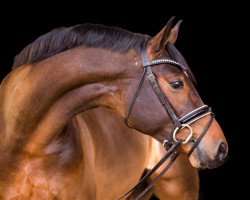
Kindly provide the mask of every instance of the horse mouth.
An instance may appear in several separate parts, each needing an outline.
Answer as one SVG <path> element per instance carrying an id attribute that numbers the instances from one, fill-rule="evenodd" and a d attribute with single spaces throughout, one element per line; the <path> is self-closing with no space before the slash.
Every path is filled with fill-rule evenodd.
<path id="1" fill-rule="evenodd" d="M 199 160 L 199 168 L 202 169 L 213 169 L 218 167 L 222 165 L 225 161 L 226 160 L 220 161 L 217 160 L 219 159 L 214 159 L 214 160 L 210 158 L 205 154 L 201 151 L 199 147 L 197 147 L 194 151 L 195 155 L 196 153 L 197 158 L 195 158 Z"/>
<path id="2" fill-rule="evenodd" d="M 198 146 L 194 151 L 194 152 L 197 156 L 196 160 L 197 158 L 199 161 L 199 167 L 200 169 L 204 169 L 208 168 L 208 163 L 207 159 L 203 154 L 201 150 L 200 150 Z"/>

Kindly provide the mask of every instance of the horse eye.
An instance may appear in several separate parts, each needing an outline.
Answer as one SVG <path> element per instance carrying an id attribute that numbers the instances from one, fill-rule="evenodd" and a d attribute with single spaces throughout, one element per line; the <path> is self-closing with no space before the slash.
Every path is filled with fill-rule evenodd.
<path id="1" fill-rule="evenodd" d="M 183 82 L 181 81 L 173 81 L 175 82 L 171 82 L 170 84 L 173 89 L 181 89 L 183 86 Z"/>

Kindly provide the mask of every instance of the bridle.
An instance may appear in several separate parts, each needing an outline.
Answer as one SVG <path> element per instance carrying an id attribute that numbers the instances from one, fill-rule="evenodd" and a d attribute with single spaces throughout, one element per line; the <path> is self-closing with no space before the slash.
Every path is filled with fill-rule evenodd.
<path id="1" fill-rule="evenodd" d="M 198 145 L 207 132 L 213 122 L 214 116 L 212 112 L 210 107 L 206 105 L 201 106 L 188 113 L 180 118 L 176 114 L 173 108 L 167 98 L 163 93 L 160 87 L 152 70 L 152 66 L 156 66 L 162 64 L 170 64 L 181 68 L 184 73 L 187 77 L 192 78 L 190 70 L 186 67 L 180 63 L 174 60 L 168 58 L 158 59 L 149 61 L 146 51 L 145 47 L 141 52 L 141 57 L 144 70 L 137 88 L 135 92 L 129 105 L 125 119 L 125 123 L 126 123 L 128 127 L 133 128 L 128 124 L 128 119 L 136 99 L 141 89 L 146 75 L 148 78 L 158 98 L 175 124 L 175 127 L 170 139 L 164 139 L 163 145 L 167 151 L 163 157 L 143 178 L 131 189 L 123 195 L 115 200 L 119 200 L 131 193 L 135 190 L 151 176 L 170 156 L 171 160 L 158 176 L 157 176 L 153 182 L 149 184 L 147 188 L 136 197 L 137 200 L 142 197 L 157 181 L 170 167 L 179 155 L 180 154 L 176 151 L 180 146 L 189 142 L 193 142 L 194 143 L 188 154 L 189 157 Z M 211 115 L 211 117 L 203 131 L 197 139 L 193 139 L 193 131 L 190 125 L 194 122 L 208 115 Z M 185 140 L 180 140 L 176 138 L 176 136 L 179 130 L 184 128 L 188 128 L 190 132 Z"/>

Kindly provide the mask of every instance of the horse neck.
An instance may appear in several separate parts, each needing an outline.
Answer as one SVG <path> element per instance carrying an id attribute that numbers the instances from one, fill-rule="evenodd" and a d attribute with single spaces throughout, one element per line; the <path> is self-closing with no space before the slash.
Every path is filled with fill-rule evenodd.
<path id="1" fill-rule="evenodd" d="M 122 101 L 127 94 L 123 91 L 128 91 L 127 87 L 131 87 L 132 83 L 131 80 L 133 77 L 130 72 L 136 71 L 130 66 L 134 65 L 139 58 L 133 50 L 126 54 L 122 54 L 102 49 L 78 48 L 66 51 L 49 58 L 37 64 L 20 67 L 13 71 L 2 83 L 2 94 L 0 94 L 2 105 L 3 115 L 5 118 L 5 124 L 8 124 L 5 131 L 9 139 L 9 134 L 17 131 L 22 134 L 22 140 L 25 140 L 24 134 L 32 133 L 36 132 L 38 136 L 42 132 L 43 138 L 38 138 L 45 143 L 55 136 L 51 134 L 44 138 L 45 132 L 52 133 L 58 133 L 68 122 L 71 118 L 79 113 L 95 107 L 102 106 L 110 107 L 115 109 L 124 116 L 124 108 L 127 103 Z"/>

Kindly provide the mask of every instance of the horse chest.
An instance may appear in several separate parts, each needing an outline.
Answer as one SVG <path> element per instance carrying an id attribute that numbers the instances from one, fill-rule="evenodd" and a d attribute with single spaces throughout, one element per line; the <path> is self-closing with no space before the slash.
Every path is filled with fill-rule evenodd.
<path id="1" fill-rule="evenodd" d="M 76 162 L 71 165 L 69 159 L 68 161 L 65 157 L 74 155 L 74 150 L 69 147 L 65 151 L 61 151 L 60 154 L 53 155 L 49 156 L 44 156 L 32 158 L 20 158 L 17 165 L 14 170 L 11 170 L 9 180 L 5 182 L 1 183 L 0 179 L 0 200 L 17 200 L 30 199 L 49 200 L 60 199 L 64 200 L 73 199 L 78 199 L 84 197 L 81 189 L 80 188 L 83 176 L 79 176 L 80 172 L 79 172 L 82 167 L 80 162 Z"/>
<path id="2" fill-rule="evenodd" d="M 2 198 L 7 200 L 24 199 L 54 199 L 60 196 L 60 188 L 62 189 L 63 184 L 61 184 L 60 179 L 61 178 L 57 176 L 56 178 L 51 177 L 49 173 L 44 170 L 41 170 L 41 166 L 38 165 L 40 161 L 36 161 L 22 162 L 22 163 L 18 170 L 15 171 L 13 177 L 14 177 L 2 193 L 3 197 Z"/>

